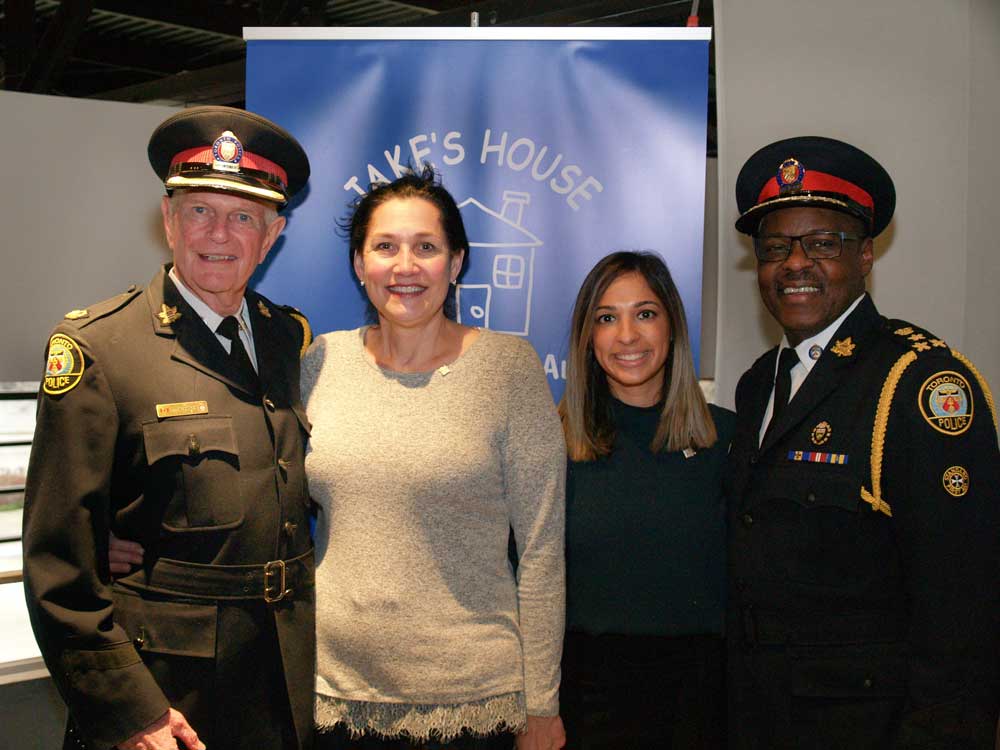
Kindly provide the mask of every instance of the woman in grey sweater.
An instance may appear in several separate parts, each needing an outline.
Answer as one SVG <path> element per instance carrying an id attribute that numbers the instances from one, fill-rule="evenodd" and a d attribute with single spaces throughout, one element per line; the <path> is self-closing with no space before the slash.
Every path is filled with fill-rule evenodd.
<path id="1" fill-rule="evenodd" d="M 450 286 L 460 273 L 468 244 L 457 206 L 429 169 L 374 189 L 358 203 L 349 225 L 352 266 L 378 316 L 376 325 L 319 336 L 302 361 L 303 399 L 313 426 L 306 463 L 312 495 L 321 508 L 317 528 L 317 715 L 319 748 L 418 747 L 509 748 L 516 732 L 518 748 L 557 750 L 565 742 L 558 712 L 559 665 L 564 617 L 564 446 L 559 421 L 537 356 L 525 340 L 460 325 L 444 314 Z M 516 579 L 507 559 L 509 529 L 513 529 L 519 560 Z"/>

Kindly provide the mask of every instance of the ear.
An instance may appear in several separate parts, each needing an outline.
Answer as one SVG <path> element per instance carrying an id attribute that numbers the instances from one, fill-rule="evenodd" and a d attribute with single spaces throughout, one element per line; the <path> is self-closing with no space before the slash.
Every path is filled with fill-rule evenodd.
<path id="1" fill-rule="evenodd" d="M 869 236 L 864 239 L 859 249 L 861 270 L 863 277 L 867 277 L 873 266 L 874 259 L 873 250 L 873 239 Z"/>
<path id="2" fill-rule="evenodd" d="M 353 260 L 352 264 L 356 275 L 359 281 L 364 281 L 364 274 L 363 251 L 359 250 L 353 254 Z"/>
<path id="3" fill-rule="evenodd" d="M 264 261 L 268 253 L 275 243 L 286 225 L 286 221 L 285 217 L 279 215 L 276 219 L 269 224 L 265 231 L 265 236 L 262 245 L 260 255 L 258 261 L 258 265 Z"/>
<path id="4" fill-rule="evenodd" d="M 450 273 L 449 280 L 457 280 L 457 277 L 461 270 L 466 251 L 464 249 L 451 255 L 450 262 Z"/>
<path id="5" fill-rule="evenodd" d="M 170 215 L 171 197 L 164 195 L 161 201 L 161 211 L 166 239 L 167 243 L 172 251 L 174 247 L 174 240 L 172 223 Z"/>

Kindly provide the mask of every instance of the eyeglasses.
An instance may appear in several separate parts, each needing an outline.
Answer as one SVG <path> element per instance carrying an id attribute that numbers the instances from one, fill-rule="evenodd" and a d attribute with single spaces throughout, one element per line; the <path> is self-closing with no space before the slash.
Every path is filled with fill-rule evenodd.
<path id="1" fill-rule="evenodd" d="M 798 241 L 805 255 L 811 260 L 825 260 L 837 258 L 842 254 L 844 241 L 859 241 L 862 237 L 843 232 L 822 232 L 796 236 L 767 235 L 754 237 L 754 248 L 757 259 L 762 262 L 778 262 L 786 260 L 789 256 L 794 242 Z"/>

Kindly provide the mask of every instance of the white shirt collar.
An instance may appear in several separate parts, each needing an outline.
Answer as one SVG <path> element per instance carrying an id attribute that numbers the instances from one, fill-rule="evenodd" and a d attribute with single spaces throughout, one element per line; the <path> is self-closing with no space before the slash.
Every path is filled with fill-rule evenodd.
<path id="1" fill-rule="evenodd" d="M 169 277 L 185 300 L 202 319 L 211 331 L 215 332 L 219 325 L 226 316 L 222 316 L 213 310 L 199 297 L 184 284 L 172 265 L 168 273 Z M 246 299 L 244 295 L 236 315 L 238 323 L 243 330 L 249 334 L 252 330 L 250 326 Z"/>
<path id="2" fill-rule="evenodd" d="M 852 313 L 866 295 L 864 291 L 838 318 L 816 335 L 802 341 L 794 347 L 800 363 L 805 369 L 805 374 L 809 374 L 819 357 L 814 358 L 810 356 L 810 350 L 814 347 L 819 347 L 818 351 L 824 351 L 832 338 L 845 319 Z M 783 335 L 778 354 L 784 349 L 790 347 L 787 337 Z"/>
<path id="3" fill-rule="evenodd" d="M 794 347 L 799 361 L 790 371 L 790 400 L 794 397 L 820 356 L 814 359 L 810 355 L 810 350 L 818 346 L 817 352 L 821 355 L 841 324 L 860 303 L 864 297 L 864 292 L 833 322 L 816 335 L 804 340 Z M 773 382 L 769 399 L 758 433 L 758 444 L 762 443 L 773 413 L 774 401 L 774 387 Z M 781 351 L 789 347 L 787 337 L 783 336 L 779 348 L 774 367 L 773 378 L 776 374 Z"/>

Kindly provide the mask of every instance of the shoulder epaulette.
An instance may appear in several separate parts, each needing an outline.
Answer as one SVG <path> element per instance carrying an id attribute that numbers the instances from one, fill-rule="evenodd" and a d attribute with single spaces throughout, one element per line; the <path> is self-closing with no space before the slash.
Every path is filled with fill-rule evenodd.
<path id="1" fill-rule="evenodd" d="M 83 309 L 73 310 L 65 314 L 64 319 L 74 324 L 77 328 L 81 329 L 101 318 L 111 315 L 124 307 L 142 292 L 142 288 L 132 284 L 126 291 Z"/>
<path id="2" fill-rule="evenodd" d="M 300 350 L 300 358 L 303 357 L 312 342 L 312 332 L 311 327 L 307 318 L 302 312 L 293 306 L 285 305 L 279 305 L 278 307 L 295 320 L 301 326 L 303 333 L 302 344 Z"/>
<path id="3" fill-rule="evenodd" d="M 927 330 L 906 321 L 895 319 L 888 319 L 883 321 L 883 332 L 896 341 L 900 347 L 909 349 L 918 353 L 933 352 L 940 349 L 942 353 L 950 353 L 946 342 Z"/>
<path id="4" fill-rule="evenodd" d="M 880 511 L 891 517 L 891 506 L 882 498 L 881 478 L 885 442 L 892 403 L 898 385 L 906 369 L 922 356 L 944 356 L 953 357 L 963 364 L 977 380 L 990 409 L 995 428 L 999 431 L 995 403 L 987 382 L 969 359 L 926 330 L 905 321 L 897 320 L 886 320 L 883 324 L 884 331 L 898 341 L 900 347 L 906 350 L 897 359 L 889 371 L 881 389 L 873 426 L 870 463 L 871 479 L 871 492 L 862 487 L 861 498 L 871 505 L 874 511 Z"/>

